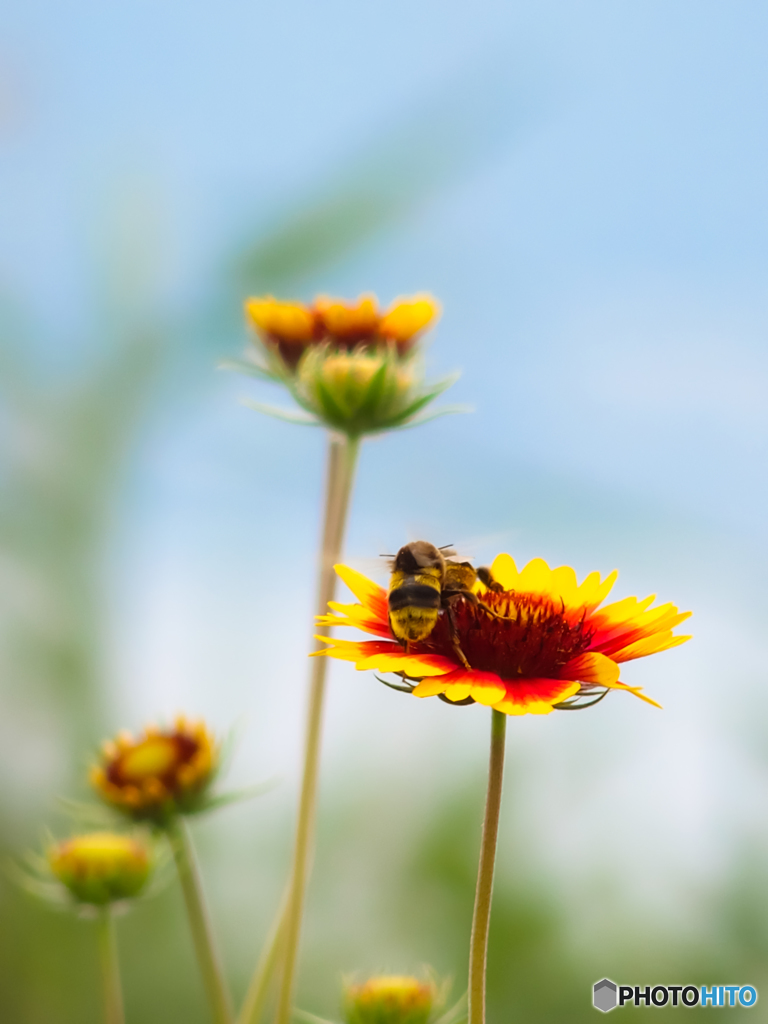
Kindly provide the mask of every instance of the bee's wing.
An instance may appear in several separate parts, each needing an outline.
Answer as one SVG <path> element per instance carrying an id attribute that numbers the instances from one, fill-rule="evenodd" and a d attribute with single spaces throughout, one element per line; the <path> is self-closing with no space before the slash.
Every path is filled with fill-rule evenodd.
<path id="1" fill-rule="evenodd" d="M 381 555 L 377 557 L 347 558 L 345 563 L 362 574 L 378 582 L 383 583 L 387 581 L 392 570 L 391 563 L 393 556 L 385 555 Z"/>
<path id="2" fill-rule="evenodd" d="M 518 531 L 514 529 L 507 529 L 463 539 L 452 546 L 455 553 L 451 555 L 444 553 L 451 561 L 460 562 L 468 561 L 475 565 L 489 564 L 500 551 L 509 550 Z"/>

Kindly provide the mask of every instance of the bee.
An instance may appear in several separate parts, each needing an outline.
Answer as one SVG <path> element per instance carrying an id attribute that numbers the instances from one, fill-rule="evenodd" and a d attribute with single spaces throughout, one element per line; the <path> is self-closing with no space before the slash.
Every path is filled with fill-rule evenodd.
<path id="1" fill-rule="evenodd" d="M 447 615 L 453 646 L 460 661 L 466 669 L 470 666 L 459 644 L 452 607 L 459 597 L 477 603 L 473 587 L 478 578 L 490 589 L 500 589 L 486 567 L 476 569 L 467 561 L 455 561 L 450 558 L 457 553 L 449 546 L 437 547 L 427 541 L 415 541 L 401 548 L 390 562 L 391 576 L 388 594 L 388 610 L 390 627 L 393 634 L 408 651 L 409 643 L 425 640 L 434 629 L 442 611 Z"/>

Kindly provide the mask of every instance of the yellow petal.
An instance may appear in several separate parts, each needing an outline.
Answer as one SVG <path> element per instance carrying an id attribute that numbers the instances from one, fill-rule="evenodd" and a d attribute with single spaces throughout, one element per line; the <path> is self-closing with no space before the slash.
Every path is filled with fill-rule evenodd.
<path id="1" fill-rule="evenodd" d="M 306 307 L 299 303 L 281 302 L 269 296 L 259 298 L 246 299 L 245 307 L 246 315 L 257 329 L 278 338 L 296 341 L 308 341 L 312 339 L 314 331 L 314 317 Z"/>
<path id="2" fill-rule="evenodd" d="M 472 688 L 472 683 L 456 683 L 447 685 L 444 690 L 445 696 L 452 701 L 460 701 L 465 699 L 470 695 Z"/>
<path id="3" fill-rule="evenodd" d="M 446 685 L 444 681 L 441 682 L 440 678 L 421 681 L 412 692 L 416 697 L 426 697 L 438 695 L 446 691 Z"/>
<path id="4" fill-rule="evenodd" d="M 517 589 L 519 574 L 513 558 L 508 553 L 501 553 L 494 560 L 491 567 L 491 572 L 494 579 L 506 590 Z"/>
<path id="5" fill-rule="evenodd" d="M 540 558 L 534 558 L 523 569 L 520 574 L 518 585 L 516 589 L 526 593 L 549 593 L 551 589 L 552 571 L 544 560 Z"/>
<path id="6" fill-rule="evenodd" d="M 440 307 L 436 300 L 430 295 L 422 294 L 409 298 L 401 297 L 397 299 L 382 318 L 379 327 L 382 336 L 398 341 L 406 341 L 425 328 L 440 315 Z"/>
<path id="7" fill-rule="evenodd" d="M 620 677 L 620 667 L 610 658 L 597 652 L 587 652 L 568 662 L 562 669 L 562 674 L 567 678 L 571 678 L 580 682 L 611 687 Z"/>
<path id="8" fill-rule="evenodd" d="M 340 564 L 334 566 L 336 573 L 352 592 L 366 607 L 370 607 L 374 601 L 382 601 L 386 603 L 386 594 L 383 588 L 352 568 Z"/>
<path id="9" fill-rule="evenodd" d="M 474 699 L 478 703 L 489 706 L 495 705 L 506 697 L 506 689 L 503 684 L 499 683 L 498 685 L 488 684 L 472 684 L 470 694 Z"/>
<path id="10" fill-rule="evenodd" d="M 631 644 L 612 655 L 618 661 L 623 662 L 642 657 L 678 646 L 692 638 L 690 635 L 674 636 L 668 630 L 643 639 Z"/>

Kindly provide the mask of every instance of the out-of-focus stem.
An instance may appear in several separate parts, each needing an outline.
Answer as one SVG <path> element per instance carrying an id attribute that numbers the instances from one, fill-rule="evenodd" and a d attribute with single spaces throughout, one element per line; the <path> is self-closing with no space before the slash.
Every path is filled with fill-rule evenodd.
<path id="1" fill-rule="evenodd" d="M 237 1020 L 237 1024 L 257 1024 L 263 1014 L 269 989 L 283 946 L 289 892 L 287 890 L 274 919 L 253 974 Z"/>
<path id="2" fill-rule="evenodd" d="M 470 946 L 468 999 L 468 1024 L 485 1024 L 486 968 L 489 928 L 503 776 L 505 745 L 506 715 L 493 709 L 491 725 L 491 741 L 488 784 L 472 928 Z"/>
<path id="3" fill-rule="evenodd" d="M 215 1024 L 233 1024 L 233 1013 L 224 975 L 203 893 L 201 878 L 187 827 L 182 818 L 174 818 L 166 829 L 171 845 L 186 906 L 190 928 L 204 985 L 206 990 Z"/>
<path id="4" fill-rule="evenodd" d="M 103 988 L 104 1024 L 124 1024 L 124 1012 L 114 924 L 110 907 L 106 906 L 99 911 L 98 928 L 99 957 Z"/>
<path id="5" fill-rule="evenodd" d="M 315 827 L 319 757 L 328 659 L 314 657 L 311 661 L 309 697 L 302 782 L 297 827 L 285 920 L 285 951 L 275 1024 L 290 1024 L 301 926 Z M 329 601 L 333 600 L 336 579 L 333 567 L 340 557 L 360 443 L 360 439 L 343 436 L 330 436 L 323 535 L 320 556 L 317 614 L 326 614 Z M 326 635 L 329 627 L 320 626 L 313 629 L 317 635 Z M 315 650 L 323 645 L 317 642 Z"/>

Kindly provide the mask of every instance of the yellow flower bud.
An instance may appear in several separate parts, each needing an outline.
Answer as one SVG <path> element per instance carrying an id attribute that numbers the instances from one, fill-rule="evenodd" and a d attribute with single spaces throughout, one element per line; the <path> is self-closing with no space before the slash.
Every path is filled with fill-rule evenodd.
<path id="1" fill-rule="evenodd" d="M 79 902 L 100 905 L 136 896 L 146 883 L 151 869 L 151 859 L 147 848 L 135 838 L 114 833 L 102 832 L 78 836 L 58 843 L 48 850 L 48 863 L 53 873 Z"/>
<path id="2" fill-rule="evenodd" d="M 435 985 L 431 982 L 424 982 L 409 976 L 377 976 L 359 984 L 346 984 L 344 995 L 344 1013 L 346 1024 L 426 1024 L 432 1010 L 436 995 Z"/>

